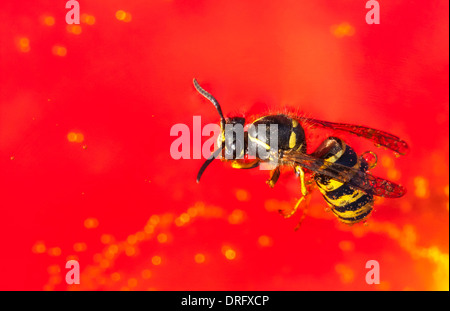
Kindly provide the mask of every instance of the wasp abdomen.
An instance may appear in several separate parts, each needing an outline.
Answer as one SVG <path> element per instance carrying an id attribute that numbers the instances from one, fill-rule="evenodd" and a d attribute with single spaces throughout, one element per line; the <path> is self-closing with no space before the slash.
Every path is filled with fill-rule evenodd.
<path id="1" fill-rule="evenodd" d="M 361 221 L 371 213 L 373 205 L 373 193 L 353 188 L 347 183 L 343 183 L 323 175 L 317 174 L 315 180 L 326 202 L 330 205 L 334 214 L 344 223 L 352 224 Z M 331 137 L 322 143 L 314 154 L 319 157 L 327 161 L 343 165 L 357 169 L 363 172 L 367 171 L 368 167 L 367 163 L 362 159 L 358 157 L 354 150 L 339 138 Z"/>

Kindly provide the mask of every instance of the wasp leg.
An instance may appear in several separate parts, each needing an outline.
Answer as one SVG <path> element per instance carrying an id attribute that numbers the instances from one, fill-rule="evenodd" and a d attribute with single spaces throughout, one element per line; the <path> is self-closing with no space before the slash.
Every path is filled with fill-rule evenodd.
<path id="1" fill-rule="evenodd" d="M 301 184 L 301 192 L 303 196 L 304 197 L 308 195 L 309 193 L 307 189 L 305 178 L 305 174 L 301 167 L 300 166 L 296 166 L 295 170 L 297 175 L 299 176 Z"/>
<path id="2" fill-rule="evenodd" d="M 301 209 L 305 210 L 306 209 L 308 201 L 309 201 L 309 195 L 310 193 L 307 188 L 307 184 L 305 180 L 305 174 L 301 167 L 296 165 L 295 170 L 296 174 L 298 175 L 301 183 L 301 190 L 302 196 L 294 207 L 292 211 L 288 213 L 284 213 L 283 211 L 279 211 L 285 218 L 289 218 L 294 215 L 297 211 L 301 203 L 302 204 L 303 202 L 303 206 L 306 202 L 306 207 Z M 304 216 L 302 214 L 302 217 L 301 221 L 303 220 Z"/>
<path id="3" fill-rule="evenodd" d="M 272 188 L 273 188 L 278 180 L 280 175 L 280 169 L 278 165 L 275 169 L 270 172 L 270 178 L 265 182 Z"/>
<path id="4" fill-rule="evenodd" d="M 239 160 L 235 160 L 231 162 L 231 166 L 234 168 L 239 169 L 250 169 L 255 168 L 259 166 L 260 162 L 257 158 L 256 160 L 250 162 L 246 162 Z"/>
<path id="5" fill-rule="evenodd" d="M 310 198 L 310 197 L 309 193 L 308 195 L 301 198 L 297 204 L 298 205 L 303 202 L 302 212 L 303 212 L 297 225 L 294 229 L 296 231 L 299 229 L 303 221 L 306 217 L 307 215 Z"/>

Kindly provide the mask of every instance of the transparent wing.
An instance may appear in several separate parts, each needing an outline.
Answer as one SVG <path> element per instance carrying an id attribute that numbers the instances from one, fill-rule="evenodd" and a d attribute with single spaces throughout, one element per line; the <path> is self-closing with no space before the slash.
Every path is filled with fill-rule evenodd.
<path id="1" fill-rule="evenodd" d="M 347 132 L 369 140 L 373 142 L 377 145 L 383 146 L 392 150 L 402 155 L 407 154 L 409 148 L 407 143 L 396 136 L 386 132 L 363 126 L 341 123 L 337 123 L 301 117 L 300 120 L 304 122 L 309 124 L 321 126 L 325 128 L 329 128 L 335 130 Z"/>
<path id="2" fill-rule="evenodd" d="M 378 196 L 390 198 L 397 198 L 401 197 L 406 193 L 406 189 L 402 186 L 354 168 L 331 162 L 303 153 L 291 150 L 283 153 L 279 160 L 284 165 L 299 165 L 312 171 L 317 174 L 323 175 L 343 183 L 346 183 L 353 187 Z"/>

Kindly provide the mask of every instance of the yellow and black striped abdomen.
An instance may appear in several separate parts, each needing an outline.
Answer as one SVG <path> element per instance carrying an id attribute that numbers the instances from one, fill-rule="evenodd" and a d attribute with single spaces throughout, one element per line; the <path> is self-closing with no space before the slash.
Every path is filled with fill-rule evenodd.
<path id="1" fill-rule="evenodd" d="M 331 207 L 334 214 L 344 223 L 352 224 L 361 221 L 371 213 L 373 205 L 373 194 L 352 187 L 347 184 L 339 182 L 324 175 L 316 175 L 315 180 L 325 200 Z M 331 162 L 355 168 L 365 172 L 368 167 L 367 163 L 359 158 L 352 148 L 345 144 L 341 139 L 332 137 L 326 140 L 318 149 L 316 152 L 321 158 Z"/>

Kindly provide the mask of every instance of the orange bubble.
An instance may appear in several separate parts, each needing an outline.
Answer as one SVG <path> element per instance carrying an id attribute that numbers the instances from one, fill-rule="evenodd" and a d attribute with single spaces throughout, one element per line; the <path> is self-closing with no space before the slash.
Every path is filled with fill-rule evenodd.
<path id="1" fill-rule="evenodd" d="M 190 217 L 193 217 L 197 216 L 198 212 L 197 208 L 195 207 L 190 207 L 187 212 Z"/>
<path id="2" fill-rule="evenodd" d="M 342 283 L 347 284 L 353 282 L 354 278 L 354 274 L 353 270 L 349 267 L 343 264 L 337 264 L 335 267 L 336 272 L 339 274 L 340 278 Z"/>
<path id="3" fill-rule="evenodd" d="M 355 28 L 350 24 L 347 22 L 345 22 L 338 25 L 335 25 L 331 26 L 331 31 L 336 37 L 341 38 L 345 36 L 353 36 L 355 32 Z"/>
<path id="4" fill-rule="evenodd" d="M 123 21 L 126 17 L 127 13 L 126 12 L 122 10 L 118 10 L 115 15 L 117 19 Z"/>
<path id="5" fill-rule="evenodd" d="M 115 282 L 119 281 L 121 278 L 121 277 L 120 273 L 116 272 L 115 272 L 111 274 L 111 279 Z"/>
<path id="6" fill-rule="evenodd" d="M 245 215 L 243 211 L 238 209 L 235 209 L 228 218 L 229 223 L 232 224 L 237 224 L 242 223 L 244 219 L 244 215 Z"/>
<path id="7" fill-rule="evenodd" d="M 105 258 L 110 260 L 114 259 L 115 255 L 115 254 L 108 250 L 104 253 L 104 256 Z"/>
<path id="8" fill-rule="evenodd" d="M 126 255 L 130 257 L 135 255 L 136 254 L 136 250 L 135 247 L 131 246 L 129 246 L 125 248 L 125 251 Z"/>
<path id="9" fill-rule="evenodd" d="M 242 189 L 238 189 L 236 192 L 236 196 L 237 200 L 242 201 L 248 201 L 250 198 L 248 191 Z"/>
<path id="10" fill-rule="evenodd" d="M 131 22 L 132 18 L 132 17 L 131 13 L 127 12 L 123 10 L 118 10 L 115 15 L 118 20 L 126 22 Z"/>
<path id="11" fill-rule="evenodd" d="M 427 198 L 429 195 L 429 184 L 428 180 L 423 177 L 419 176 L 414 179 L 414 183 L 416 188 L 415 191 L 415 195 L 420 198 Z"/>
<path id="12" fill-rule="evenodd" d="M 84 23 L 88 24 L 89 25 L 94 25 L 96 21 L 95 17 L 91 15 L 84 13 L 81 16 L 81 22 Z"/>
<path id="13" fill-rule="evenodd" d="M 228 249 L 225 253 L 225 257 L 229 260 L 234 260 L 236 257 L 236 252 L 232 249 Z"/>
<path id="14" fill-rule="evenodd" d="M 134 245 L 137 241 L 137 239 L 135 235 L 130 235 L 127 237 L 127 241 L 130 245 Z"/>
<path id="15" fill-rule="evenodd" d="M 185 224 L 180 218 L 176 218 L 175 221 L 175 225 L 179 227 L 183 226 Z"/>
<path id="16" fill-rule="evenodd" d="M 44 24 L 44 25 L 49 26 L 53 26 L 55 23 L 55 18 L 52 16 L 44 16 L 42 20 Z"/>
<path id="17" fill-rule="evenodd" d="M 111 235 L 107 234 L 102 234 L 101 238 L 101 242 L 104 244 L 108 244 L 112 242 L 113 239 Z"/>
<path id="18" fill-rule="evenodd" d="M 196 202 L 194 206 L 195 209 L 197 210 L 198 214 L 202 215 L 204 212 L 205 208 L 205 204 L 202 202 Z"/>
<path id="19" fill-rule="evenodd" d="M 45 253 L 46 251 L 46 247 L 44 243 L 42 242 L 38 242 L 33 246 L 32 251 L 35 253 L 39 253 L 37 254 Z"/>
<path id="20" fill-rule="evenodd" d="M 272 239 L 269 237 L 265 235 L 263 235 L 258 238 L 258 242 L 261 246 L 266 247 L 268 247 L 272 245 L 273 243 Z"/>
<path id="21" fill-rule="evenodd" d="M 69 142 L 73 142 L 80 143 L 84 141 L 84 135 L 82 133 L 70 132 L 67 134 L 67 138 Z"/>
<path id="22" fill-rule="evenodd" d="M 184 223 L 186 223 L 190 221 L 190 217 L 188 213 L 185 213 L 181 214 L 179 218 L 180 218 L 180 220 Z"/>
<path id="23" fill-rule="evenodd" d="M 77 35 L 81 34 L 82 32 L 82 27 L 80 25 L 74 24 L 70 24 L 72 25 L 67 25 L 66 28 L 67 32 Z"/>
<path id="24" fill-rule="evenodd" d="M 80 143 L 84 141 L 84 135 L 81 133 L 77 133 L 77 137 L 75 142 Z"/>
<path id="25" fill-rule="evenodd" d="M 221 250 L 224 255 L 227 259 L 231 260 L 235 259 L 236 255 L 236 251 L 231 247 L 227 245 L 224 245 Z"/>
<path id="26" fill-rule="evenodd" d="M 127 12 L 125 17 L 123 21 L 126 22 L 131 22 L 132 18 L 132 17 L 131 13 Z"/>
<path id="27" fill-rule="evenodd" d="M 157 215 L 152 215 L 149 220 L 150 224 L 156 225 L 157 224 L 160 222 L 160 217 Z"/>
<path id="28" fill-rule="evenodd" d="M 142 271 L 141 275 L 143 279 L 147 279 L 151 278 L 152 274 L 152 272 L 148 269 L 146 269 Z"/>
<path id="29" fill-rule="evenodd" d="M 73 132 L 69 132 L 71 133 L 68 133 L 67 138 L 69 142 L 75 142 L 77 137 L 77 134 Z"/>
<path id="30" fill-rule="evenodd" d="M 145 233 L 142 231 L 140 231 L 135 234 L 137 235 L 135 235 L 137 240 L 140 241 L 144 240 L 145 238 Z"/>
<path id="31" fill-rule="evenodd" d="M 87 247 L 86 243 L 82 243 L 82 242 L 80 243 L 75 243 L 73 247 L 75 252 L 81 252 L 86 251 Z"/>
<path id="32" fill-rule="evenodd" d="M 113 254 L 114 254 L 118 253 L 119 249 L 119 247 L 117 245 L 113 244 L 114 245 L 110 245 L 108 248 L 108 251 L 112 253 Z"/>
<path id="33" fill-rule="evenodd" d="M 205 255 L 201 253 L 197 253 L 194 258 L 196 263 L 204 263 L 205 261 Z"/>
<path id="34" fill-rule="evenodd" d="M 95 17 L 93 16 L 88 16 L 86 19 L 86 24 L 90 25 L 94 25 L 96 21 Z"/>
<path id="35" fill-rule="evenodd" d="M 63 57 L 67 55 L 67 49 L 65 47 L 58 45 L 54 45 L 52 49 L 52 53 L 57 56 Z"/>
<path id="36" fill-rule="evenodd" d="M 162 261 L 161 257 L 159 256 L 153 256 L 151 260 L 153 265 L 160 265 Z"/>
<path id="37" fill-rule="evenodd" d="M 351 241 L 343 240 L 345 241 L 340 241 L 339 244 L 339 248 L 343 251 L 350 251 L 354 250 L 354 243 Z"/>
<path id="38" fill-rule="evenodd" d="M 49 250 L 48 252 L 50 256 L 60 256 L 61 254 L 61 249 L 58 247 L 54 247 L 50 249 Z"/>
<path id="39" fill-rule="evenodd" d="M 168 241 L 168 237 L 167 234 L 161 233 L 157 236 L 157 239 L 160 244 L 161 243 L 166 243 Z"/>
<path id="40" fill-rule="evenodd" d="M 28 38 L 24 37 L 25 38 L 20 38 L 19 42 L 20 46 L 25 47 L 23 46 L 28 46 L 29 44 L 30 43 Z"/>
<path id="41" fill-rule="evenodd" d="M 144 232 L 147 234 L 152 234 L 154 231 L 154 226 L 150 225 L 146 225 L 144 228 Z"/>
<path id="42" fill-rule="evenodd" d="M 84 221 L 84 226 L 89 229 L 97 228 L 99 224 L 98 220 L 95 218 L 89 218 Z"/>
<path id="43" fill-rule="evenodd" d="M 25 52 L 25 53 L 30 51 L 30 42 L 28 38 L 24 37 L 23 37 L 19 39 L 18 44 L 19 49 L 21 52 Z"/>

